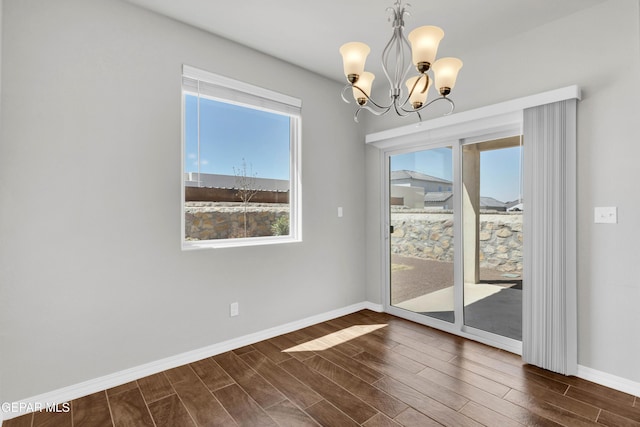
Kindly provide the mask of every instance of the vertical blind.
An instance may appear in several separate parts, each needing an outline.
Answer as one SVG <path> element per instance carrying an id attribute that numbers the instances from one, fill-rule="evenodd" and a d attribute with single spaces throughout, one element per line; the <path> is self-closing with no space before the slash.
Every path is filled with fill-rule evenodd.
<path id="1" fill-rule="evenodd" d="M 525 362 L 556 372 L 567 375 L 575 374 L 577 370 L 576 217 L 576 120 L 577 98 L 524 109 L 524 172 L 525 176 L 524 241 L 523 334 L 523 358 Z"/>

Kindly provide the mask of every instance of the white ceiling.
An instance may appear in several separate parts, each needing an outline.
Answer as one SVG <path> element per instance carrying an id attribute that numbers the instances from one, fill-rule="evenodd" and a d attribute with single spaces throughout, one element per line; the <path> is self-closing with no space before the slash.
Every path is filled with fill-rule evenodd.
<path id="1" fill-rule="evenodd" d="M 394 0 L 206 0 L 125 0 L 137 5 L 253 48 L 338 81 L 344 81 L 338 48 L 345 42 L 360 41 L 368 44 L 372 50 L 367 63 L 367 69 L 381 76 L 380 55 L 392 32 L 386 8 L 393 5 Z M 544 24 L 605 1 L 603 0 L 415 0 L 408 9 L 412 15 L 405 19 L 405 32 L 422 25 L 437 25 L 444 29 L 445 37 L 440 45 L 438 56 L 456 56 L 464 60 L 464 53 L 535 28 Z"/>

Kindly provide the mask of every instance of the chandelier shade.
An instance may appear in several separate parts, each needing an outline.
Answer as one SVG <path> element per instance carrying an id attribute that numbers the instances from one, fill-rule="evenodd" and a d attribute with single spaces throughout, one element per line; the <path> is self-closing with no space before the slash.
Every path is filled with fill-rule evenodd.
<path id="1" fill-rule="evenodd" d="M 341 45 L 340 51 L 343 59 L 344 73 L 348 80 L 350 76 L 360 76 L 364 71 L 365 65 L 367 57 L 370 52 L 370 48 L 366 44 L 358 42 L 352 42 Z"/>
<path id="2" fill-rule="evenodd" d="M 375 78 L 374 74 L 370 72 L 363 72 L 359 77 L 357 86 L 353 86 L 353 94 L 355 99 L 359 105 L 365 105 L 370 96 L 371 92 L 372 85 Z"/>
<path id="3" fill-rule="evenodd" d="M 434 63 L 432 67 L 434 74 L 436 87 L 442 96 L 444 92 L 450 93 L 454 87 L 456 82 L 458 73 L 462 66 L 462 61 L 456 58 L 441 58 Z"/>
<path id="4" fill-rule="evenodd" d="M 462 61 L 456 58 L 436 59 L 440 42 L 444 36 L 444 31 L 438 26 L 421 26 L 410 32 L 407 38 L 404 34 L 404 18 L 408 13 L 400 0 L 396 0 L 393 7 L 386 8 L 391 14 L 388 21 L 392 22 L 393 33 L 382 54 L 382 67 L 389 85 L 389 100 L 384 104 L 374 101 L 371 96 L 372 84 L 375 77 L 372 73 L 365 71 L 366 60 L 370 52 L 369 46 L 360 42 L 350 42 L 341 46 L 339 50 L 343 60 L 344 73 L 348 83 L 342 91 L 342 97 L 345 102 L 351 102 L 345 95 L 348 89 L 352 89 L 353 96 L 358 106 L 353 119 L 358 122 L 358 114 L 362 109 L 366 109 L 376 115 L 383 115 L 393 110 L 399 116 L 403 117 L 415 114 L 422 120 L 420 111 L 437 101 L 444 100 L 450 104 L 449 115 L 455 108 L 454 102 L 448 97 L 455 85 L 458 73 L 462 66 Z M 434 79 L 438 96 L 427 103 L 428 93 Z M 418 74 L 407 79 L 407 78 L 413 68 Z"/>
<path id="5" fill-rule="evenodd" d="M 434 62 L 440 42 L 444 36 L 444 32 L 441 28 L 434 26 L 423 26 L 415 29 L 408 34 L 408 39 L 411 44 L 412 54 L 412 62 L 418 68 L 419 64 L 424 63 L 431 64 Z"/>

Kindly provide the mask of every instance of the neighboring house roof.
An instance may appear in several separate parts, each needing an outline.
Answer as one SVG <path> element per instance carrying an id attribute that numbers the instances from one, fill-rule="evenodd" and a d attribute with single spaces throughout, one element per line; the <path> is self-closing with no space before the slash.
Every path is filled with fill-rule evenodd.
<path id="1" fill-rule="evenodd" d="M 428 203 L 433 203 L 444 202 L 451 198 L 454 194 L 451 192 L 427 192 L 424 197 L 424 201 Z"/>
<path id="2" fill-rule="evenodd" d="M 390 177 L 392 181 L 397 180 L 408 179 L 412 179 L 422 181 L 426 181 L 447 184 L 451 185 L 452 183 L 451 181 L 414 171 L 406 170 L 399 170 L 397 171 L 392 171 Z"/>
<path id="3" fill-rule="evenodd" d="M 523 204 L 523 200 L 522 199 L 518 199 L 513 201 L 505 202 L 505 204 L 508 209 L 518 205 L 522 205 Z"/>
<path id="4" fill-rule="evenodd" d="M 437 203 L 444 202 L 448 200 L 453 196 L 453 192 L 427 192 L 424 197 L 424 201 L 428 203 Z M 497 199 L 490 197 L 480 197 L 480 207 L 485 209 L 490 208 L 506 208 L 506 204 L 497 200 Z"/>
<path id="5" fill-rule="evenodd" d="M 506 209 L 506 205 L 505 203 L 491 197 L 482 197 L 481 195 L 480 200 L 480 207 L 483 208 L 502 208 Z"/>

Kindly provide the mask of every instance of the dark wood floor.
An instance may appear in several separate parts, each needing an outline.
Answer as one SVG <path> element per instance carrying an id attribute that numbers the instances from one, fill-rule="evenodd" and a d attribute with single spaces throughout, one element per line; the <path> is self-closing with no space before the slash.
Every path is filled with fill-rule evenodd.
<path id="1" fill-rule="evenodd" d="M 387 315 L 365 310 L 158 374 L 72 401 L 70 413 L 37 413 L 6 421 L 4 427 L 29 426 L 158 426 L 339 426 L 507 426 L 528 425 L 551 426 L 640 426 L 640 399 L 575 377 L 566 377 L 523 364 L 518 356 Z"/>

